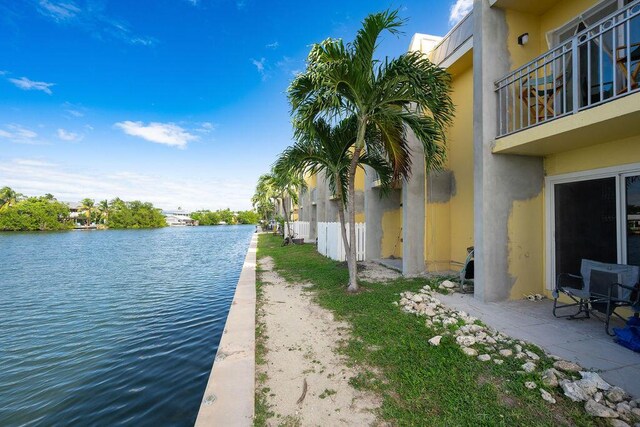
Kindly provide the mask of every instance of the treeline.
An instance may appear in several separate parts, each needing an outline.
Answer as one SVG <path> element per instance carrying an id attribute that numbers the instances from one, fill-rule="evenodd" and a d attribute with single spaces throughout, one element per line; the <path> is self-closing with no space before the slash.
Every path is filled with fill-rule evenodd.
<path id="1" fill-rule="evenodd" d="M 225 209 L 214 211 L 204 210 L 194 212 L 190 215 L 192 219 L 197 220 L 200 225 L 208 226 L 208 225 L 231 224 L 257 224 L 259 219 L 258 214 L 252 210 L 244 211 L 240 211 L 235 214 L 229 209 Z"/>
<path id="2" fill-rule="evenodd" d="M 155 208 L 151 203 L 138 201 L 125 202 L 117 198 L 109 203 L 109 208 L 104 223 L 108 228 L 121 229 L 156 228 L 167 226 L 165 218 L 160 209 Z"/>
<path id="3" fill-rule="evenodd" d="M 84 198 L 73 212 L 67 204 L 59 201 L 51 194 L 37 197 L 28 197 L 16 192 L 9 187 L 2 187 L 0 191 L 0 231 L 41 231 L 70 229 L 77 225 L 84 226 L 93 225 L 100 228 L 154 228 L 166 226 L 166 221 L 160 210 L 156 208 L 151 204 L 138 201 L 126 202 L 118 198 L 109 201 L 104 200 L 97 203 L 92 199 Z"/>

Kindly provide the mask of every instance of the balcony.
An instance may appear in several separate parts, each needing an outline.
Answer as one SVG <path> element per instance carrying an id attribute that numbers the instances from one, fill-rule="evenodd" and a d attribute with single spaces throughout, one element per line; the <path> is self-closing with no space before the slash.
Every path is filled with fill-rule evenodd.
<path id="1" fill-rule="evenodd" d="M 553 134 L 565 133 L 565 140 L 570 132 L 576 131 L 575 137 L 595 138 L 598 133 L 608 133 L 603 129 L 591 129 L 596 133 L 588 131 L 589 127 L 605 121 L 610 135 L 638 132 L 638 121 L 640 117 L 640 103 L 637 96 L 628 97 L 640 91 L 640 1 L 635 1 L 594 24 L 496 82 L 496 90 L 498 98 L 497 137 L 495 152 L 510 152 L 518 154 L 544 154 L 554 149 L 548 146 L 542 150 L 529 147 L 513 148 L 533 139 L 534 135 L 516 137 L 517 134 L 548 122 L 557 121 L 557 130 L 546 132 L 542 129 L 535 132 L 537 140 L 547 138 L 548 145 L 554 143 Z M 566 117 L 579 115 L 580 119 L 573 122 Z M 624 97 L 628 99 L 608 106 L 604 106 Z M 514 141 L 506 141 L 507 137 Z"/>

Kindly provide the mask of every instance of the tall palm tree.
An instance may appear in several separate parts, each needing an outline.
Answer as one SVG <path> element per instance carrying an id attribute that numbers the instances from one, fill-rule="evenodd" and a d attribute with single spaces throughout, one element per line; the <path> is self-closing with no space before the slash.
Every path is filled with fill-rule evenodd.
<path id="1" fill-rule="evenodd" d="M 259 177 L 255 192 L 252 198 L 252 204 L 260 214 L 265 222 L 269 220 L 275 211 L 274 199 L 275 197 L 275 191 L 271 182 L 271 178 L 270 174 L 264 174 Z"/>
<path id="2" fill-rule="evenodd" d="M 339 203 L 338 211 L 341 227 L 342 238 L 346 254 L 349 254 L 353 240 L 349 241 L 347 237 L 345 211 L 348 200 L 348 174 L 353 154 L 353 146 L 356 136 L 356 121 L 352 117 L 344 120 L 334 127 L 321 118 L 312 123 L 305 131 L 299 130 L 296 134 L 297 142 L 283 151 L 274 167 L 277 172 L 290 171 L 299 175 L 307 173 L 313 175 L 324 172 L 332 194 L 337 194 Z M 359 168 L 363 165 L 369 166 L 378 174 L 382 187 L 387 189 L 391 184 L 393 173 L 392 169 L 382 154 L 376 150 L 377 146 L 373 146 L 359 158 Z M 347 260 L 351 264 L 349 256 Z"/>
<path id="3" fill-rule="evenodd" d="M 272 167 L 272 171 L 269 175 L 268 180 L 273 189 L 275 197 L 282 203 L 284 218 L 288 234 L 285 238 L 292 239 L 294 238 L 290 224 L 291 218 L 291 212 L 287 210 L 287 205 L 298 204 L 298 192 L 307 187 L 302 176 L 298 171 L 284 169 L 276 170 Z"/>
<path id="4" fill-rule="evenodd" d="M 19 201 L 24 198 L 23 194 L 17 192 L 11 188 L 7 186 L 0 188 L 0 210 L 6 209 L 14 205 Z"/>
<path id="5" fill-rule="evenodd" d="M 91 223 L 91 219 L 92 215 L 95 211 L 95 202 L 94 200 L 89 198 L 84 198 L 80 203 L 79 210 L 80 210 L 84 211 L 86 219 L 86 226 L 89 226 Z"/>
<path id="6" fill-rule="evenodd" d="M 397 34 L 404 21 L 398 18 L 398 11 L 386 11 L 367 16 L 353 43 L 345 44 L 342 40 L 329 38 L 318 44 L 313 45 L 308 56 L 306 70 L 295 78 L 288 89 L 288 95 L 294 118 L 294 126 L 301 129 L 310 128 L 316 118 L 323 117 L 331 122 L 354 115 L 357 125 L 356 135 L 348 175 L 348 210 L 351 241 L 355 241 L 355 212 L 354 208 L 355 174 L 362 154 L 374 146 L 387 157 L 396 179 L 409 177 L 411 170 L 410 150 L 407 138 L 408 128 L 423 145 L 427 168 L 439 169 L 443 166 L 445 158 L 445 129 L 452 119 L 454 107 L 450 97 L 450 77 L 447 72 L 434 65 L 421 52 L 410 52 L 393 59 L 377 60 L 374 56 L 379 37 L 385 31 L 393 35 Z M 348 255 L 351 259 L 348 290 L 354 292 L 358 290 L 355 265 L 356 253 L 353 244 Z M 367 139 L 367 132 L 371 127 L 378 138 Z"/>
<path id="7" fill-rule="evenodd" d="M 103 223 L 106 224 L 108 223 L 108 219 L 110 210 L 110 206 L 109 202 L 106 199 L 99 202 L 97 207 L 98 211 L 100 214 L 101 219 L 103 219 Z"/>

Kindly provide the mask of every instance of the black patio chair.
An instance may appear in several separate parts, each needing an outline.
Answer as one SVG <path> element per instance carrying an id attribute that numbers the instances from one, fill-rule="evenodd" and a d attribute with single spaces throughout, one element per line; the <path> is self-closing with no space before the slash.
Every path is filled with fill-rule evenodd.
<path id="1" fill-rule="evenodd" d="M 583 259 L 581 263 L 580 275 L 576 275 L 564 273 L 558 275 L 553 295 L 554 299 L 553 312 L 554 317 L 572 319 L 589 318 L 594 311 L 600 313 L 605 316 L 605 329 L 608 335 L 612 335 L 609 326 L 612 315 L 624 320 L 626 320 L 615 310 L 622 307 L 631 307 L 636 313 L 640 311 L 640 294 L 639 285 L 640 267 L 631 265 L 612 264 Z M 570 314 L 560 315 L 556 312 L 560 309 L 564 309 L 577 306 L 577 311 Z M 558 299 L 561 292 L 566 295 L 574 302 L 566 304 L 559 303 Z"/>
<path id="2" fill-rule="evenodd" d="M 474 293 L 474 247 L 472 246 L 467 248 L 467 256 L 464 265 L 459 274 L 459 280 L 460 284 L 459 288 L 459 292 L 464 293 Z"/>

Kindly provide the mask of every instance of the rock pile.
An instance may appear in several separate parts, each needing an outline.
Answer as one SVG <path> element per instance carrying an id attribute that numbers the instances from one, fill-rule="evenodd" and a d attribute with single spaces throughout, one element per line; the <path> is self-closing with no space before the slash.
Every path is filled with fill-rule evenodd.
<path id="1" fill-rule="evenodd" d="M 458 345 L 464 354 L 486 363 L 491 361 L 499 365 L 504 363 L 504 359 L 517 359 L 520 368 L 518 372 L 529 377 L 533 374 L 539 376 L 539 383 L 532 381 L 526 381 L 523 386 L 531 390 L 539 390 L 542 399 L 552 404 L 556 403 L 556 399 L 549 390 L 559 390 L 570 399 L 577 402 L 585 402 L 585 412 L 596 417 L 611 418 L 617 426 L 634 425 L 629 423 L 640 421 L 640 399 L 633 400 L 622 388 L 612 386 L 603 380 L 597 373 L 584 371 L 578 364 L 552 356 L 547 356 L 554 360 L 553 367 L 543 370 L 539 366 L 542 362 L 541 356 L 545 356 L 538 348 L 527 348 L 527 343 L 512 338 L 484 325 L 476 318 L 462 311 L 453 310 L 442 304 L 431 287 L 427 285 L 417 292 L 402 292 L 400 302 L 393 302 L 406 312 L 425 318 L 425 324 L 437 333 L 427 341 L 432 345 L 439 346 L 443 337 L 448 336 Z M 442 290 L 451 289 L 453 282 L 445 281 L 437 287 Z M 640 423 L 634 426 L 640 427 Z"/>

